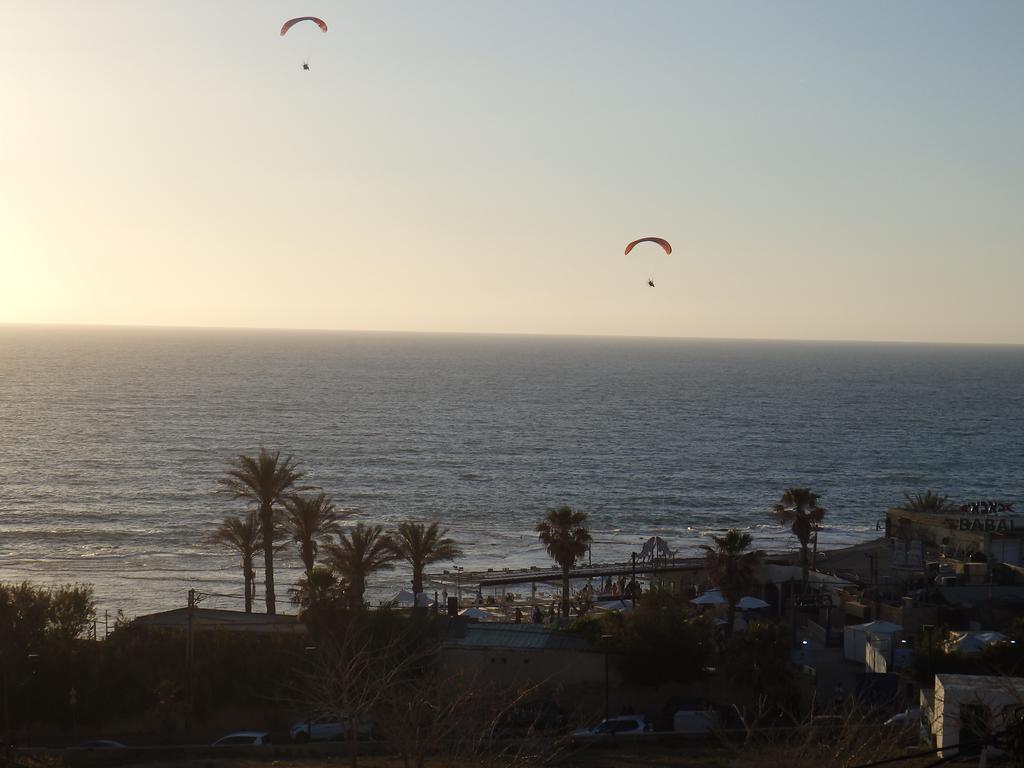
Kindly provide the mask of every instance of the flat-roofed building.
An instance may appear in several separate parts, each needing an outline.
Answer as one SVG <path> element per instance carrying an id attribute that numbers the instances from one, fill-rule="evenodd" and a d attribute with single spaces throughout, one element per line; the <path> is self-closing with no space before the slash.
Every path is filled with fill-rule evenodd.
<path id="1" fill-rule="evenodd" d="M 911 570 L 922 570 L 929 555 L 941 554 L 966 561 L 974 554 L 983 555 L 987 561 L 1024 566 L 1024 515 L 1018 515 L 1011 502 L 976 502 L 962 505 L 950 512 L 936 513 L 895 508 L 887 510 L 886 533 L 894 542 L 893 567 Z"/>

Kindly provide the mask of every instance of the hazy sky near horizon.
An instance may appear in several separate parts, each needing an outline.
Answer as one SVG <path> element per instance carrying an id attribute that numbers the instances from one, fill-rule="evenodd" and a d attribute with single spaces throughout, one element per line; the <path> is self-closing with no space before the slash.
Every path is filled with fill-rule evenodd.
<path id="1" fill-rule="evenodd" d="M 0 323 L 72 323 L 1024 343 L 1024 2 L 608 2 L 597 0 L 378 2 L 43 0 L 6 3 L 0 52 Z M 307 24 L 280 38 L 281 21 L 295 15 L 322 15 L 332 28 L 326 36 Z M 650 246 L 623 256 L 626 241 L 661 234 L 676 246 L 669 258 Z"/>

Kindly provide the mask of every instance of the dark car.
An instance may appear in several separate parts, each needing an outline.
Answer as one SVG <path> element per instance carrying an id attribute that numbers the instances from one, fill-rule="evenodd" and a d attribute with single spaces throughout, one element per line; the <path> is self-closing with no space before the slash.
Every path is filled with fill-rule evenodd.
<path id="1" fill-rule="evenodd" d="M 123 749 L 127 746 L 117 741 L 101 739 L 94 739 L 81 742 L 73 747 L 73 749 L 84 750 L 113 749 Z"/>

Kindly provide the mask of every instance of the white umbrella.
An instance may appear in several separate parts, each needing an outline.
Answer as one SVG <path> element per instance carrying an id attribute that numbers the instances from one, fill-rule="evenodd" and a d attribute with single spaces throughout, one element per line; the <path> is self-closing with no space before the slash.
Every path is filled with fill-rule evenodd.
<path id="1" fill-rule="evenodd" d="M 414 595 L 410 590 L 402 589 L 387 601 L 393 603 L 402 608 L 412 607 L 414 604 Z M 432 604 L 432 599 L 425 593 L 421 592 L 416 601 L 420 606 L 428 606 Z"/>
<path id="2" fill-rule="evenodd" d="M 459 612 L 459 616 L 468 619 L 474 619 L 482 621 L 494 621 L 497 617 L 493 614 L 485 610 L 475 606 L 471 606 Z"/>
<path id="3" fill-rule="evenodd" d="M 702 595 L 689 601 L 691 604 L 700 605 L 721 605 L 726 604 L 726 600 L 716 588 L 712 590 L 708 590 Z"/>
<path id="4" fill-rule="evenodd" d="M 770 603 L 752 596 L 743 596 L 737 604 L 737 608 L 741 610 L 755 610 L 769 607 Z"/>
<path id="5" fill-rule="evenodd" d="M 598 611 L 613 612 L 628 612 L 633 610 L 632 603 L 625 600 L 617 600 L 615 601 L 608 601 L 598 602 L 593 604 L 593 609 Z"/>

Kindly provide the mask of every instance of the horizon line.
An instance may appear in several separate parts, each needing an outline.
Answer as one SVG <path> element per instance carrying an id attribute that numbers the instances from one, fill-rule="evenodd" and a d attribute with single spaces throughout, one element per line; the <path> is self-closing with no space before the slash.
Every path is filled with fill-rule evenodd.
<path id="1" fill-rule="evenodd" d="M 942 341 L 903 339 L 891 340 L 844 338 L 749 337 L 743 336 L 691 336 L 591 333 L 578 333 L 502 331 L 430 330 L 247 326 L 187 325 L 123 323 L 26 322 L 0 321 L 0 328 L 34 328 L 156 330 L 301 333 L 316 333 L 445 336 L 478 336 L 556 338 L 680 341 L 723 341 L 769 343 L 806 343 L 955 346 L 1024 347 L 1024 342 L 964 341 Z"/>

